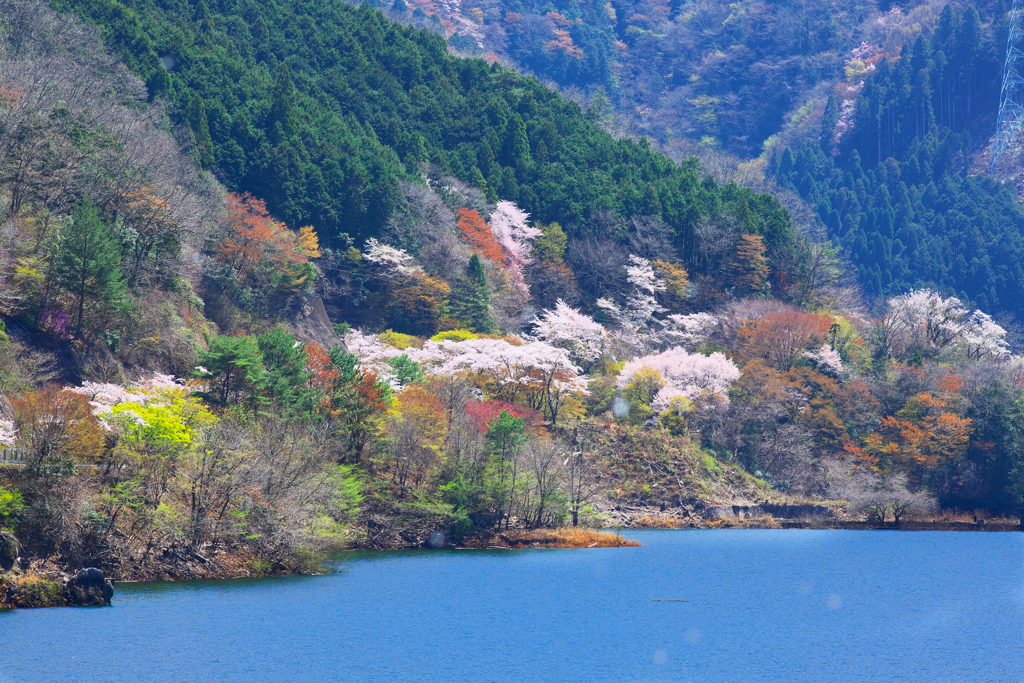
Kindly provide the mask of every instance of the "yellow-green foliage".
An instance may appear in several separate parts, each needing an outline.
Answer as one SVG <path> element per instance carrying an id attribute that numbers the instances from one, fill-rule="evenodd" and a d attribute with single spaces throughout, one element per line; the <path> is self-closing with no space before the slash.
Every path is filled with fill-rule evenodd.
<path id="1" fill-rule="evenodd" d="M 215 423 L 218 419 L 205 408 L 204 404 L 198 399 L 177 391 L 171 391 L 155 396 L 153 403 L 122 403 L 114 406 L 110 411 L 111 418 L 120 424 L 125 432 L 123 438 L 127 441 L 153 441 L 186 446 L 191 445 L 199 429 Z"/>
<path id="2" fill-rule="evenodd" d="M 825 340 L 827 344 L 840 353 L 844 364 L 849 364 L 861 369 L 871 363 L 871 349 L 852 322 L 836 311 L 825 309 L 818 309 L 813 312 L 817 315 L 828 315 L 834 319 L 828 331 Z"/>
<path id="3" fill-rule="evenodd" d="M 7 489 L 0 486 L 0 528 L 8 528 L 13 531 L 13 524 L 15 515 L 25 507 L 22 495 L 17 488 Z"/>
<path id="4" fill-rule="evenodd" d="M 662 424 L 669 432 L 675 436 L 680 436 L 686 434 L 687 424 L 684 415 L 693 410 L 693 403 L 690 399 L 680 396 L 673 398 L 670 402 L 670 408 L 659 415 Z"/>
<path id="5" fill-rule="evenodd" d="M 449 341 L 458 342 L 479 339 L 479 337 L 471 331 L 463 329 L 457 329 L 440 332 L 431 337 L 431 341 Z"/>
<path id="6" fill-rule="evenodd" d="M 416 336 L 394 332 L 393 330 L 388 330 L 378 336 L 378 340 L 383 343 L 401 350 L 412 347 L 419 348 L 422 346 L 422 341 Z"/>
<path id="7" fill-rule="evenodd" d="M 623 391 L 623 396 L 634 406 L 641 404 L 649 407 L 655 396 L 665 384 L 659 371 L 645 365 L 636 371 Z"/>
<path id="8" fill-rule="evenodd" d="M 534 240 L 532 254 L 534 258 L 555 263 L 561 263 L 567 246 L 568 237 L 559 223 L 555 222 L 546 225 L 539 223 L 535 226 L 544 234 Z"/>
<path id="9" fill-rule="evenodd" d="M 584 400 L 584 404 L 588 411 L 592 415 L 600 415 L 611 409 L 612 403 L 618 395 L 618 390 L 614 377 L 604 376 L 599 377 L 592 377 L 588 382 L 588 393 Z"/>

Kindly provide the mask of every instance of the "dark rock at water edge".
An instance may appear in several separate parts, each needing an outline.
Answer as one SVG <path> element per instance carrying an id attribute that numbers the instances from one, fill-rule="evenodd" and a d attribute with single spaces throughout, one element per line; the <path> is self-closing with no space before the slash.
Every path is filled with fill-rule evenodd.
<path id="1" fill-rule="evenodd" d="M 7 575 L 0 575 L 0 608 L 30 608 L 76 606 L 110 606 L 114 590 L 112 583 L 98 568 L 87 568 L 70 577 L 59 572 L 48 572 L 40 573 L 34 570 L 24 572 L 16 569 Z"/>
<path id="2" fill-rule="evenodd" d="M 77 575 L 67 581 L 61 591 L 61 597 L 67 606 L 103 606 L 110 605 L 113 594 L 113 586 L 110 580 L 106 579 L 102 571 L 96 568 L 88 568 L 80 570 Z"/>
<path id="3" fill-rule="evenodd" d="M 446 535 L 440 531 L 435 531 L 430 535 L 425 544 L 428 549 L 439 549 L 443 547 L 447 540 Z"/>
<path id="4" fill-rule="evenodd" d="M 18 558 L 20 546 L 17 540 L 13 535 L 4 529 L 0 528 L 0 572 L 5 572 L 11 570 Z"/>

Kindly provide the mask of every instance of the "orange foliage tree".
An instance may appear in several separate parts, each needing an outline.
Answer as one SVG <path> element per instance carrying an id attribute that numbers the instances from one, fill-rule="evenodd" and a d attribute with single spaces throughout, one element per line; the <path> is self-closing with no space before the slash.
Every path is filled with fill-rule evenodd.
<path id="1" fill-rule="evenodd" d="M 741 234 L 736 247 L 736 260 L 733 265 L 734 273 L 734 282 L 741 291 L 750 292 L 756 292 L 761 290 L 769 272 L 769 266 L 763 237 L 757 235 Z"/>
<path id="2" fill-rule="evenodd" d="M 172 247 L 177 232 L 177 228 L 170 213 L 170 208 L 167 200 L 158 195 L 155 187 L 151 186 L 117 188 L 110 200 L 109 204 L 114 214 L 115 220 L 120 220 L 135 231 L 135 239 L 126 247 L 123 262 L 127 282 L 132 285 L 138 281 L 146 263 L 153 254 Z"/>
<path id="3" fill-rule="evenodd" d="M 332 395 L 341 373 L 333 367 L 330 355 L 324 347 L 314 342 L 305 345 L 304 351 L 306 358 L 306 369 L 313 374 L 309 378 L 308 383 L 318 394 L 318 408 L 322 414 L 331 414 L 337 412 L 332 405 Z"/>
<path id="4" fill-rule="evenodd" d="M 567 30 L 556 28 L 552 30 L 556 38 L 548 42 L 545 47 L 547 51 L 552 53 L 561 51 L 569 57 L 577 59 L 583 59 L 584 53 L 579 47 L 575 45 Z"/>
<path id="5" fill-rule="evenodd" d="M 11 87 L 0 84 L 0 106 L 11 106 L 15 104 L 21 92 Z"/>
<path id="6" fill-rule="evenodd" d="M 778 370 L 785 371 L 789 369 L 802 351 L 821 344 L 834 320 L 830 316 L 808 314 L 796 311 L 786 311 L 766 314 L 763 319 L 749 322 L 739 330 L 738 335 L 741 349 L 748 358 L 762 358 Z"/>
<path id="7" fill-rule="evenodd" d="M 311 227 L 303 228 L 298 235 L 270 216 L 263 201 L 247 193 L 240 195 L 232 193 L 225 198 L 227 213 L 226 221 L 231 231 L 218 248 L 218 258 L 233 270 L 239 288 L 251 287 L 266 295 L 278 291 L 297 291 L 311 282 L 313 271 L 308 259 L 320 256 L 316 234 Z"/>
<path id="8" fill-rule="evenodd" d="M 440 451 L 448 432 L 448 425 L 445 407 L 440 399 L 429 391 L 420 383 L 414 383 L 406 388 L 397 398 L 387 421 L 386 430 L 393 466 L 393 481 L 404 491 L 408 484 L 415 489 L 424 481 L 428 472 L 440 459 Z"/>
<path id="9" fill-rule="evenodd" d="M 431 336 L 437 333 L 448 312 L 448 302 L 451 292 L 449 285 L 439 278 L 430 276 L 420 270 L 400 274 L 389 283 L 391 305 L 399 312 L 398 323 L 416 335 Z"/>
<path id="10" fill-rule="evenodd" d="M 911 397 L 897 414 L 882 418 L 879 430 L 865 438 L 863 448 L 850 443 L 845 450 L 877 471 L 888 471 L 896 467 L 906 467 L 917 484 L 930 473 L 946 474 L 955 462 L 966 453 L 974 427 L 970 418 L 964 418 L 951 411 L 948 402 L 927 392 L 921 392 Z"/>
<path id="11" fill-rule="evenodd" d="M 355 408 L 352 415 L 348 430 L 350 437 L 352 450 L 358 458 L 367 444 L 378 435 L 383 415 L 390 405 L 391 397 L 388 387 L 378 380 L 376 373 L 369 371 L 364 371 L 357 385 Z"/>
<path id="12" fill-rule="evenodd" d="M 54 384 L 29 392 L 12 400 L 18 432 L 18 445 L 28 451 L 30 464 L 40 466 L 63 458 L 80 462 L 91 463 L 99 460 L 104 450 L 103 431 L 87 399 L 79 394 L 63 390 Z"/>
<path id="13" fill-rule="evenodd" d="M 660 260 L 653 260 L 652 264 L 665 284 L 665 289 L 660 293 L 659 302 L 670 312 L 680 312 L 686 309 L 690 287 L 688 271 L 681 264 L 668 262 Z"/>
<path id="14" fill-rule="evenodd" d="M 836 397 L 840 390 L 839 384 L 834 379 L 807 367 L 795 367 L 788 372 L 789 382 L 807 397 L 808 407 L 802 418 L 804 423 L 810 428 L 816 444 L 822 450 L 833 453 L 840 450 L 849 439 L 846 427 L 834 408 Z"/>
<path id="15" fill-rule="evenodd" d="M 496 239 L 490 228 L 477 211 L 460 208 L 457 212 L 457 225 L 463 238 L 474 252 L 498 265 L 502 264 L 505 254 L 504 249 Z"/>

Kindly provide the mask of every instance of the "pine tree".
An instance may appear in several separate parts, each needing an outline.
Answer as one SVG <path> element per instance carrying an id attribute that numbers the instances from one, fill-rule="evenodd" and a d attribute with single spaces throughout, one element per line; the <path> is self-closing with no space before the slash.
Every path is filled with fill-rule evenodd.
<path id="1" fill-rule="evenodd" d="M 329 350 L 330 369 L 337 374 L 327 398 L 327 404 L 330 416 L 336 420 L 335 433 L 341 437 L 344 445 L 339 456 L 339 462 L 346 460 L 349 456 L 357 454 L 360 432 L 366 430 L 366 421 L 371 417 L 376 404 L 362 400 L 360 386 L 364 379 L 357 357 L 344 351 L 339 344 Z"/>
<path id="2" fill-rule="evenodd" d="M 312 375 L 306 368 L 306 359 L 304 345 L 298 344 L 294 335 L 281 329 L 257 336 L 257 345 L 267 371 L 265 386 L 266 397 L 272 402 L 289 418 L 298 418 L 306 416 L 313 409 L 314 392 L 309 385 L 309 380 Z"/>
<path id="3" fill-rule="evenodd" d="M 71 223 L 64 229 L 53 265 L 52 274 L 57 284 L 71 294 L 76 302 L 75 327 L 75 338 L 79 339 L 84 328 L 85 306 L 87 300 L 94 302 L 97 307 L 114 307 L 124 301 L 125 291 L 120 265 L 121 257 L 121 247 L 108 225 L 103 222 L 91 201 L 87 198 L 78 205 L 73 214 Z"/>
<path id="4" fill-rule="evenodd" d="M 252 403 L 262 402 L 260 395 L 267 382 L 267 376 L 256 338 L 243 336 L 217 336 L 210 340 L 208 350 L 200 350 L 198 359 L 201 370 L 196 374 L 199 378 L 211 381 L 217 388 L 217 396 L 206 395 L 206 398 L 224 405 L 247 396 Z"/>

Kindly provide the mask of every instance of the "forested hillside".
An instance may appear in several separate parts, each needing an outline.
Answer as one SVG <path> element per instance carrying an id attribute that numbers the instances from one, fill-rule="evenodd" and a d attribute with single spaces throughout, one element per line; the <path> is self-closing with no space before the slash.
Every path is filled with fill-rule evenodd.
<path id="1" fill-rule="evenodd" d="M 579 108 L 529 79 L 483 61 L 452 58 L 440 36 L 395 25 L 367 4 L 358 8 L 343 2 L 234 4 L 135 3 L 132 9 L 106 0 L 75 1 L 63 5 L 100 24 L 109 42 L 148 85 L 152 95 L 170 91 L 196 135 L 202 164 L 219 170 L 230 190 L 246 189 L 265 199 L 271 211 L 293 225 L 312 223 L 327 242 L 344 245 L 344 233 L 358 241 L 379 234 L 384 222 L 402 201 L 398 182 L 415 178 L 423 161 L 486 191 L 488 198 L 514 201 L 537 220 L 574 226 L 573 237 L 599 232 L 589 225 L 601 210 L 626 218 L 636 215 L 660 216 L 672 227 L 679 247 L 693 247 L 693 225 L 700 217 L 715 216 L 746 199 L 774 249 L 792 249 L 793 237 L 773 202 L 736 191 L 727 195 L 702 181 L 692 163 L 678 167 L 639 144 L 615 139 L 586 122 Z"/>
<path id="2" fill-rule="evenodd" d="M 679 158 L 695 152 L 719 165 L 718 154 L 736 155 L 733 166 L 755 159 L 742 173 L 717 173 L 764 188 L 758 165 L 813 206 L 828 234 L 851 261 L 863 289 L 873 297 L 927 285 L 974 302 L 985 309 L 1019 316 L 1022 280 L 1017 268 L 1023 219 L 1012 196 L 984 180 L 967 177 L 969 168 L 980 169 L 993 131 L 1008 19 L 1008 2 L 950 3 L 786 3 L 618 2 L 553 5 L 468 1 L 463 3 L 397 5 L 391 16 L 427 26 L 421 18 L 436 12 L 453 48 L 479 54 L 489 51 L 558 85 L 567 96 L 583 103 L 592 119 L 619 135 L 646 135 Z M 898 179 L 894 164 L 876 171 L 889 157 L 901 166 Z"/>
<path id="3" fill-rule="evenodd" d="M 60 0 L 57 12 L 42 0 L 0 0 L 0 313 L 0 443 L 6 464 L 0 471 L 0 548 L 42 561 L 98 564 L 123 576 L 164 576 L 171 562 L 229 573 L 308 569 L 330 547 L 415 545 L 436 527 L 453 537 L 564 524 L 600 524 L 613 509 L 630 506 L 645 523 L 698 524 L 715 504 L 824 500 L 850 518 L 929 516 L 940 508 L 1016 514 L 1024 502 L 1024 367 L 1014 326 L 984 310 L 1016 310 L 1021 300 L 1021 213 L 1009 188 L 965 173 L 973 128 L 989 95 L 994 49 L 975 10 L 946 10 L 912 49 L 865 45 L 842 59 L 849 84 L 828 87 L 764 147 L 764 157 L 741 162 L 718 155 L 801 212 L 804 229 L 820 219 L 835 243 L 800 234 L 779 198 L 713 179 L 695 158 L 676 163 L 641 140 L 617 139 L 593 98 L 586 110 L 531 78 L 486 60 L 453 56 L 421 7 L 388 10 L 434 30 L 405 27 L 369 5 L 278 0 L 257 5 Z"/>
<path id="4" fill-rule="evenodd" d="M 919 36 L 912 48 L 905 46 L 899 56 L 866 49 L 863 62 L 878 66 L 853 89 L 853 98 L 839 90 L 829 100 L 820 141 L 778 155 L 772 160 L 778 177 L 814 205 L 833 236 L 848 249 L 866 291 L 875 295 L 929 285 L 951 292 L 988 310 L 1010 310 L 1020 316 L 1024 277 L 1020 265 L 1024 252 L 1024 220 L 1011 187 L 988 178 L 967 175 L 972 152 L 971 132 L 978 117 L 990 123 L 999 85 L 997 34 L 986 40 L 978 13 L 972 5 L 960 16 L 947 5 L 932 36 Z"/>

